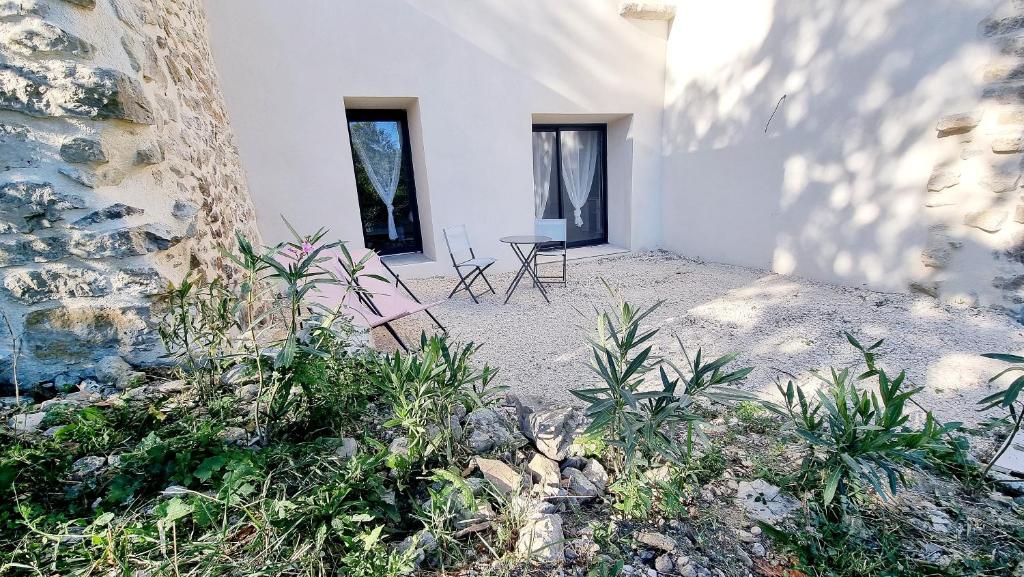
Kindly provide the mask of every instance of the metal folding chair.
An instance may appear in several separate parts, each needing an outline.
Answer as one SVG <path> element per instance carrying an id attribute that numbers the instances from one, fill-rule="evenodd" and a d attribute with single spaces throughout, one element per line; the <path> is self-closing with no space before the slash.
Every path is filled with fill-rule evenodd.
<path id="1" fill-rule="evenodd" d="M 468 234 L 464 225 L 460 225 L 443 229 L 444 236 L 453 265 L 460 279 L 455 287 L 448 296 L 449 300 L 460 290 L 466 290 L 475 303 L 479 303 L 477 296 L 473 292 L 471 287 L 477 279 L 482 279 L 487 285 L 491 293 L 496 293 L 483 272 L 496 262 L 496 258 L 476 257 L 469 240 Z"/>
<path id="2" fill-rule="evenodd" d="M 553 242 L 543 244 L 538 247 L 534 260 L 534 272 L 539 281 L 544 284 L 567 284 L 567 219 L 535 219 L 535 235 L 552 238 Z M 540 274 L 540 265 L 557 264 L 561 260 L 561 276 Z M 544 260 L 540 257 L 550 257 Z"/>

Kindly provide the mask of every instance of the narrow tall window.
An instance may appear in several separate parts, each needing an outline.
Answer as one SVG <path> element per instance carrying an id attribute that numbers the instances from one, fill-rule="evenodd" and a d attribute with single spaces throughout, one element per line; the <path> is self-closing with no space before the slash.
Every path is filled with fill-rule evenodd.
<path id="1" fill-rule="evenodd" d="M 422 251 L 422 245 L 409 140 L 406 114 L 404 110 L 346 110 L 352 151 L 365 246 L 382 254 L 396 254 Z"/>
<path id="2" fill-rule="evenodd" d="M 545 125 L 533 126 L 533 163 L 535 216 L 539 218 L 566 219 L 568 246 L 578 246 L 607 243 L 606 168 L 606 126 L 602 124 L 562 125 Z"/>

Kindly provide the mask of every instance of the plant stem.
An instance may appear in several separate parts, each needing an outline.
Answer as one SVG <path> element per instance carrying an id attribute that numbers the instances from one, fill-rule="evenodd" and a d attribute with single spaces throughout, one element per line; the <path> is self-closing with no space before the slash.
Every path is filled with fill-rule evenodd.
<path id="1" fill-rule="evenodd" d="M 6 313 L 0 311 L 11 339 L 12 345 L 12 382 L 14 386 L 15 394 L 15 405 L 20 408 L 20 388 L 18 378 L 18 360 L 21 350 L 21 339 L 15 333 L 8 317 Z"/>
<path id="2" fill-rule="evenodd" d="M 997 453 L 992 458 L 983 470 L 981 475 L 983 479 L 987 476 L 989 472 L 994 465 L 1009 448 L 1020 430 L 1023 422 L 1024 422 L 1024 406 L 1019 412 L 1014 422 L 1014 425 L 1008 437 Z"/>

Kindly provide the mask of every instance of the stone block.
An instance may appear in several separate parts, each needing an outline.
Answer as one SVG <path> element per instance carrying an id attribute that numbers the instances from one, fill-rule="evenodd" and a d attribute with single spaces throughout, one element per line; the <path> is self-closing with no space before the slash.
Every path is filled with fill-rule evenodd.
<path id="1" fill-rule="evenodd" d="M 952 168 L 936 168 L 933 172 L 928 182 L 927 186 L 929 191 L 939 191 L 957 185 L 960 181 L 960 171 Z"/>
<path id="2" fill-rule="evenodd" d="M 1017 170 L 995 170 L 982 179 L 982 184 L 994 193 L 999 194 L 1012 191 L 1018 187 L 1021 177 L 1021 173 Z"/>
<path id="3" fill-rule="evenodd" d="M 992 83 L 1016 81 L 1024 80 L 1024 65 L 1016 63 L 1002 63 L 990 65 L 983 72 L 983 81 L 987 83 Z"/>
<path id="4" fill-rule="evenodd" d="M 1008 108 L 1000 112 L 997 117 L 997 124 L 1004 125 L 1024 125 L 1024 107 L 1017 106 Z"/>
<path id="5" fill-rule="evenodd" d="M 627 1 L 620 4 L 620 16 L 627 18 L 643 20 L 661 20 L 668 21 L 673 19 L 676 14 L 676 7 L 672 2 L 656 1 Z"/>
<path id="6" fill-rule="evenodd" d="M 993 152 L 1002 154 L 1011 153 L 1018 153 L 1024 151 L 1024 136 L 1018 134 L 1014 135 L 1009 135 L 999 136 L 992 139 L 991 146 Z"/>
<path id="7" fill-rule="evenodd" d="M 0 21 L 0 45 L 9 51 L 24 56 L 35 56 L 50 55 L 68 57 L 78 57 L 87 58 L 92 56 L 94 49 L 89 43 L 49 22 L 37 17 L 30 17 L 11 22 Z"/>
<path id="8" fill-rule="evenodd" d="M 142 165 L 154 165 L 164 161 L 164 154 L 161 146 L 157 141 L 152 141 L 136 151 L 135 163 Z"/>
<path id="9" fill-rule="evenodd" d="M 3 279 L 3 287 L 12 298 L 25 304 L 36 304 L 54 300 L 74 298 L 101 297 L 116 293 L 120 296 L 150 296 L 160 293 L 165 285 L 165 281 L 155 269 L 142 267 L 120 269 L 113 273 L 107 271 L 61 265 L 47 265 L 38 269 L 9 271 Z"/>
<path id="10" fill-rule="evenodd" d="M 993 233 L 1000 231 L 1007 217 L 1007 213 L 1004 209 L 991 208 L 983 210 L 969 213 L 964 216 L 964 224 L 981 230 L 986 232 Z"/>
<path id="11" fill-rule="evenodd" d="M 96 0 L 63 0 L 76 6 L 88 9 L 94 9 L 96 5 Z"/>
<path id="12" fill-rule="evenodd" d="M 25 270 L 9 273 L 4 278 L 3 285 L 9 295 L 21 303 L 34 304 L 59 299 L 102 296 L 109 295 L 112 290 L 112 282 L 108 276 L 92 270 L 55 265 L 35 270 Z"/>
<path id="13" fill-rule="evenodd" d="M 60 154 L 62 159 L 70 163 L 86 164 L 87 163 L 103 163 L 107 162 L 107 158 L 101 143 L 97 140 L 93 139 L 79 137 L 75 137 L 65 142 L 61 145 Z"/>
<path id="14" fill-rule="evenodd" d="M 46 361 L 79 362 L 119 353 L 123 350 L 153 350 L 158 345 L 156 333 L 149 320 L 151 314 L 148 307 L 142 306 L 121 308 L 105 306 L 61 306 L 34 310 L 25 315 L 25 347 L 35 358 Z"/>
<path id="15" fill-rule="evenodd" d="M 966 133 L 970 131 L 978 125 L 982 118 L 982 111 L 972 111 L 974 112 L 961 113 L 949 115 L 940 119 L 936 125 L 936 129 L 941 136 Z"/>
<path id="16" fill-rule="evenodd" d="M 75 234 L 68 238 L 67 250 L 70 254 L 88 259 L 109 258 L 121 258 L 140 256 L 167 249 L 181 241 L 182 237 L 174 235 L 158 225 L 149 224 L 100 232 Z"/>
<path id="17" fill-rule="evenodd" d="M 22 16 L 44 16 L 47 12 L 47 6 L 39 3 L 39 0 L 0 0 L 0 19 L 9 19 Z"/>
<path id="18" fill-rule="evenodd" d="M 929 208 L 934 208 L 946 206 L 952 206 L 959 203 L 951 192 L 952 191 L 945 190 L 941 191 L 934 191 L 927 193 L 925 200 L 925 206 Z"/>
<path id="19" fill-rule="evenodd" d="M 14 266 L 34 262 L 47 262 L 63 258 L 67 253 L 67 240 L 62 237 L 45 237 L 26 236 L 10 240 L 0 240 L 0 267 Z"/>
<path id="20" fill-rule="evenodd" d="M 992 17 L 985 18 L 979 25 L 979 30 L 982 35 L 986 37 L 992 37 L 999 36 L 1015 32 L 1024 29 L 1024 15 L 1016 14 Z"/>
<path id="21" fill-rule="evenodd" d="M 121 183 L 127 174 L 118 167 L 105 167 L 98 170 L 93 170 L 76 167 L 61 167 L 58 171 L 62 174 L 84 186 L 91 188 L 95 188 L 107 186 L 115 186 Z"/>
<path id="22" fill-rule="evenodd" d="M 72 117 L 98 119 L 118 119 L 144 124 L 151 124 L 155 122 L 151 106 L 137 81 L 116 70 L 101 68 L 92 68 L 71 62 L 47 61 L 20 65 L 9 63 L 0 63 L 0 108 L 40 117 Z"/>
<path id="23" fill-rule="evenodd" d="M 39 228 L 49 228 L 54 221 L 63 220 L 62 211 L 86 207 L 85 201 L 77 196 L 57 192 L 51 183 L 43 182 L 19 181 L 0 184 L 0 224 L 8 233 L 13 232 L 29 233 Z"/>
<path id="24" fill-rule="evenodd" d="M 98 224 L 112 220 L 120 220 L 127 217 L 144 213 L 143 209 L 126 205 L 122 203 L 116 203 L 95 211 L 75 221 L 71 225 L 72 228 L 87 228 L 88 226 Z"/>
<path id="25" fill-rule="evenodd" d="M 1015 105 L 1024 104 L 1024 85 L 1019 84 L 1009 84 L 993 85 L 985 87 L 982 91 L 982 98 L 986 100 L 992 101 L 1003 104 L 1010 104 Z"/>

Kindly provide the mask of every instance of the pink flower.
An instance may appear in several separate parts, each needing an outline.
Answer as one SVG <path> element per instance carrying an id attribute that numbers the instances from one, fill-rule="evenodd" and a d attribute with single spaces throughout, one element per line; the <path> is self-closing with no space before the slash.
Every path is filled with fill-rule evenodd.
<path id="1" fill-rule="evenodd" d="M 311 253 L 313 250 L 313 246 L 308 241 L 304 241 L 301 246 L 301 251 L 303 255 L 307 255 Z"/>

